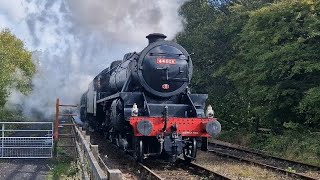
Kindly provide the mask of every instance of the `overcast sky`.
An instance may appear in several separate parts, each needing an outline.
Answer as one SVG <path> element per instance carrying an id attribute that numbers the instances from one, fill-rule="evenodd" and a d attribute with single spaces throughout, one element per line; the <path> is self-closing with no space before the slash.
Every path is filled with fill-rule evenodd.
<path id="1" fill-rule="evenodd" d="M 178 10 L 185 0 L 106 0 L 50 0 L 46 1 L 42 0 L 0 0 L 0 29 L 7 28 L 25 43 L 27 49 L 34 52 L 35 62 L 37 62 L 38 71 L 33 80 L 34 90 L 30 95 L 26 97 L 12 89 L 7 106 L 12 107 L 16 105 L 22 106 L 27 114 L 35 111 L 44 113 L 46 116 L 53 112 L 53 107 L 56 97 L 60 97 L 63 103 L 79 103 L 80 95 L 87 90 L 88 84 L 92 79 L 96 75 L 113 61 L 122 58 L 125 52 L 140 51 L 148 44 L 145 38 L 149 33 L 158 32 L 166 34 L 169 39 L 174 37 L 176 33 L 182 30 L 182 20 L 178 14 Z"/>

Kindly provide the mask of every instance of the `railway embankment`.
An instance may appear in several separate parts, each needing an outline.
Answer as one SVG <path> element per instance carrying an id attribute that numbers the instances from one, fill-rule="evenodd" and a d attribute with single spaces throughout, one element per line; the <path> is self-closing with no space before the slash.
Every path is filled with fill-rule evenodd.
<path id="1" fill-rule="evenodd" d="M 318 166 L 320 166 L 320 132 L 308 130 L 309 129 L 295 130 L 288 130 L 284 131 L 280 134 L 276 134 L 272 132 L 256 133 L 246 130 L 242 129 L 235 131 L 236 130 L 230 131 L 225 130 L 218 139 L 235 144 L 256 149 L 267 152 L 269 154 L 280 157 Z"/>

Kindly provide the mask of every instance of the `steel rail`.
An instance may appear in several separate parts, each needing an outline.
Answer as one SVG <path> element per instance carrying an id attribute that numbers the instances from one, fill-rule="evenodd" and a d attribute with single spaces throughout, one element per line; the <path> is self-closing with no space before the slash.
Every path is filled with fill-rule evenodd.
<path id="1" fill-rule="evenodd" d="M 226 153 L 216 150 L 211 149 L 207 151 L 213 153 L 214 153 L 220 156 L 226 157 L 234 159 L 251 164 L 253 164 L 259 166 L 264 167 L 268 169 L 280 172 L 292 177 L 300 178 L 301 179 L 312 180 L 316 180 L 318 179 L 307 175 L 306 175 L 299 173 L 294 172 L 287 170 L 274 166 L 262 163 L 255 160 L 254 160 L 247 158 L 237 156 L 227 153 Z M 231 148 L 233 147 L 230 147 L 226 146 L 226 147 Z M 235 149 L 237 148 L 232 148 Z"/>
<path id="2" fill-rule="evenodd" d="M 201 176 L 201 177 L 209 179 L 225 180 L 229 180 L 231 179 L 223 175 L 208 169 L 195 163 L 183 163 L 185 162 L 181 159 L 178 159 L 176 163 L 176 167 L 177 165 L 182 171 L 180 172 L 184 172 L 184 171 L 191 175 Z M 153 169 L 147 166 L 149 165 L 139 163 L 140 168 L 143 168 L 143 173 L 141 174 L 146 174 L 148 173 L 150 178 L 159 180 L 161 179 L 165 179 L 168 177 L 162 177 L 161 172 L 160 174 L 152 170 Z M 175 171 L 177 170 L 174 170 L 174 171 L 170 171 L 171 173 Z M 173 175 L 169 175 L 171 176 L 175 176 L 174 173 Z M 179 177 L 182 179 L 183 179 L 183 177 Z M 159 171 L 161 170 L 156 170 Z"/>
<path id="3" fill-rule="evenodd" d="M 209 177 L 211 178 L 209 179 L 225 180 L 229 180 L 231 179 L 223 175 L 216 172 L 210 170 L 202 166 L 195 163 L 191 163 L 190 162 L 189 167 L 196 169 L 198 170 L 196 171 L 201 171 Z"/>
<path id="4" fill-rule="evenodd" d="M 164 180 L 164 178 L 163 178 L 149 168 L 145 165 L 141 163 L 138 163 L 138 167 L 137 167 L 140 171 L 140 172 L 144 177 L 148 177 L 152 180 Z"/>
<path id="5" fill-rule="evenodd" d="M 203 176 L 203 175 L 210 179 L 225 180 L 231 180 L 231 179 L 223 175 L 208 169 L 202 166 L 195 163 L 184 163 L 183 159 L 178 159 L 176 163 L 177 164 L 182 164 L 184 165 L 180 168 L 184 170 L 182 171 L 186 171 L 190 174 L 196 175 L 199 176 Z M 141 163 L 137 162 L 137 166 L 136 167 L 140 172 L 138 176 L 140 177 L 144 177 L 143 179 L 159 180 L 163 180 L 167 178 L 163 177 L 158 173 L 153 170 L 145 163 Z M 130 153 L 128 155 L 133 159 L 131 160 L 135 161 L 135 158 Z M 116 147 L 116 145 L 112 144 L 112 146 Z M 119 150 L 123 152 L 125 151 L 121 150 Z M 192 173 L 189 172 L 192 171 Z M 181 179 L 183 179 L 182 176 Z"/>
<path id="6" fill-rule="evenodd" d="M 185 163 L 182 159 L 178 159 L 176 163 L 177 165 L 180 164 L 184 166 L 179 166 L 182 170 L 187 172 L 191 175 L 203 176 L 207 176 L 204 178 L 223 180 L 229 180 L 231 179 L 223 175 L 208 169 L 195 163 Z M 135 169 L 139 170 L 139 174 L 135 173 L 139 178 L 144 177 L 141 179 L 161 180 L 167 179 L 164 177 L 162 177 L 161 173 L 158 173 L 151 168 L 147 164 L 151 162 L 146 162 L 142 163 L 136 162 L 136 159 L 134 158 L 132 153 L 130 153 L 126 152 L 121 149 L 118 150 L 120 151 L 127 154 L 134 163 L 132 164 L 136 164 Z M 120 148 L 114 144 L 110 144 L 110 145 L 116 148 Z M 192 173 L 189 172 L 192 171 Z M 183 179 L 183 177 L 180 178 Z"/>
<path id="7" fill-rule="evenodd" d="M 320 170 L 320 166 L 318 166 L 301 162 L 287 159 L 271 155 L 266 153 L 266 152 L 258 150 L 245 147 L 229 143 L 220 141 L 215 141 L 213 142 L 209 142 L 209 145 L 214 146 L 226 147 L 232 149 L 239 150 L 237 151 L 242 151 L 248 153 L 254 154 L 262 157 L 272 159 L 281 161 L 298 165 L 303 166 L 307 167 L 305 168 L 313 169 L 317 171 L 319 171 Z"/>

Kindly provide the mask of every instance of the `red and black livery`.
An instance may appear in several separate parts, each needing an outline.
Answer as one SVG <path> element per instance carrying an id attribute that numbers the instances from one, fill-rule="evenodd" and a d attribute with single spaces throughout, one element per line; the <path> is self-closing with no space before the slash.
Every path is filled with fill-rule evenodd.
<path id="1" fill-rule="evenodd" d="M 104 132 L 108 138 L 120 147 L 133 152 L 139 161 L 151 156 L 160 156 L 169 158 L 174 162 L 178 156 L 183 155 L 186 161 L 190 161 L 196 157 L 197 147 L 207 149 L 207 138 L 219 134 L 221 130 L 221 125 L 213 115 L 211 105 L 205 114 L 205 102 L 208 98 L 208 94 L 192 94 L 188 86 L 191 80 L 193 69 L 192 62 L 189 54 L 183 47 L 176 43 L 165 40 L 166 36 L 158 33 L 154 33 L 147 36 L 149 40 L 149 45 L 139 53 L 135 52 L 126 54 L 122 60 L 112 62 L 110 66 L 97 75 L 90 84 L 87 92 L 83 94 L 81 101 L 80 114 L 85 126 L 89 126 L 95 130 Z"/>

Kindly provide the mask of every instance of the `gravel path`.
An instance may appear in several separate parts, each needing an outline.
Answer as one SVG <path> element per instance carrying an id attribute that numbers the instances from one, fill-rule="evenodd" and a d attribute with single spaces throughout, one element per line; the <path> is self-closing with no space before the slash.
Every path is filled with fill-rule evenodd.
<path id="1" fill-rule="evenodd" d="M 50 170 L 49 166 L 50 164 L 50 160 L 46 159 L 0 159 L 0 179 L 3 180 L 46 180 Z"/>
<path id="2" fill-rule="evenodd" d="M 196 163 L 201 165 L 213 171 L 217 172 L 226 176 L 232 179 L 241 180 L 261 180 L 259 179 L 268 180 L 292 180 L 295 179 L 282 174 L 278 174 L 274 172 L 268 170 L 257 166 L 248 164 L 223 157 L 215 155 L 215 154 L 208 152 L 198 151 Z"/>

